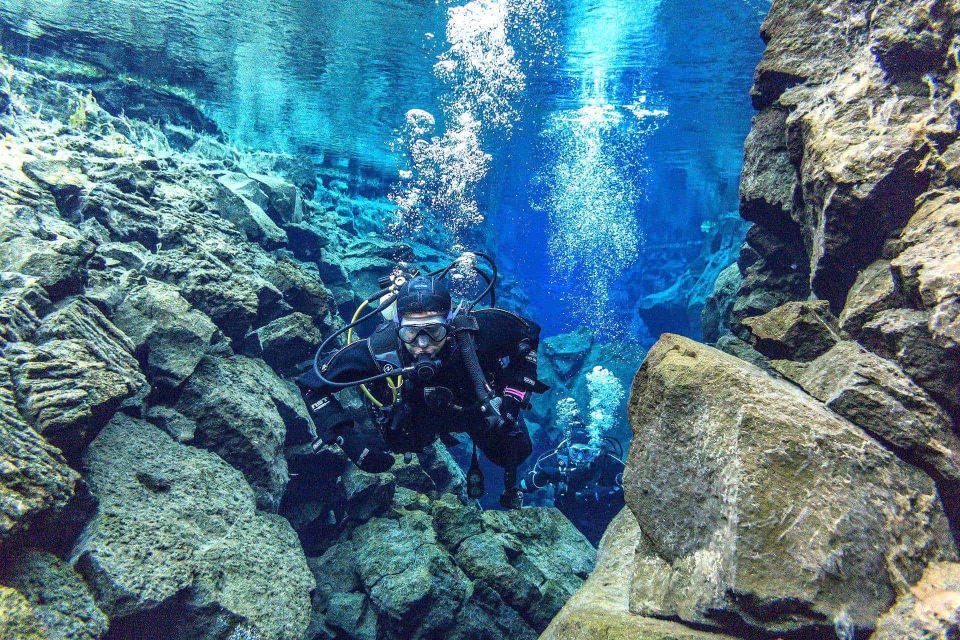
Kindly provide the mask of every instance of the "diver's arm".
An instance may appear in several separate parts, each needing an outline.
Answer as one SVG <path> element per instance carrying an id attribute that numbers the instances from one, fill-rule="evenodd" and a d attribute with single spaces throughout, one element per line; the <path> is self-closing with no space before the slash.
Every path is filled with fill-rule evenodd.
<path id="1" fill-rule="evenodd" d="M 338 444 L 346 454 L 360 469 L 372 473 L 384 472 L 395 462 L 380 435 L 375 430 L 364 433 L 359 429 L 350 415 L 333 395 L 341 387 L 334 387 L 322 381 L 312 368 L 296 379 L 320 435 L 314 442 L 314 449 L 327 442 Z M 324 360 L 320 366 L 320 373 L 328 380 L 341 383 L 363 379 L 380 373 L 369 351 L 367 341 L 362 340 L 346 346 Z"/>
<path id="2" fill-rule="evenodd" d="M 540 327 L 535 323 L 510 312 L 499 309 L 484 309 L 477 312 L 482 332 L 488 332 L 496 337 L 496 351 L 509 358 L 509 362 L 504 368 L 501 378 L 504 413 L 515 421 L 521 408 L 528 408 L 532 395 L 537 385 L 537 370 Z"/>

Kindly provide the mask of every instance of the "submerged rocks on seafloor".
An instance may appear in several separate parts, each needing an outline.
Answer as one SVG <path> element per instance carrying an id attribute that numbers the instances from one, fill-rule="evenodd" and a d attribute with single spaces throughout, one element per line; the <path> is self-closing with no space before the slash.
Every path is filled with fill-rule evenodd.
<path id="1" fill-rule="evenodd" d="M 87 451 L 85 461 L 92 490 L 100 503 L 97 512 L 72 552 L 77 568 L 91 586 L 98 606 L 111 618 L 112 629 L 135 634 L 147 626 L 163 637 L 188 639 L 221 638 L 225 630 L 248 623 L 269 638 L 299 640 L 307 625 L 310 605 L 308 594 L 315 584 L 293 530 L 284 518 L 256 511 L 254 495 L 241 474 L 213 454 L 174 442 L 168 435 L 148 423 L 119 414 L 107 425 Z"/>
<path id="2" fill-rule="evenodd" d="M 684 338 L 667 334 L 653 347 L 636 377 L 629 406 L 635 437 L 625 476 L 626 501 L 642 532 L 633 567 L 629 610 L 638 615 L 679 618 L 687 622 L 732 630 L 757 629 L 774 633 L 809 632 L 838 623 L 869 630 L 897 596 L 907 592 L 931 561 L 956 558 L 956 551 L 933 481 L 917 469 L 902 462 L 860 430 L 796 388 L 736 358 Z"/>

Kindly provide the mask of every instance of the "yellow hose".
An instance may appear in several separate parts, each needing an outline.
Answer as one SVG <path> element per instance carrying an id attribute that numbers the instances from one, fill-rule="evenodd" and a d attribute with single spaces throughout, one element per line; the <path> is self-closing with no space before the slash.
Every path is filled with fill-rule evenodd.
<path id="1" fill-rule="evenodd" d="M 389 377 L 386 378 L 387 383 L 391 390 L 392 397 L 391 404 L 397 402 L 398 392 L 403 382 L 402 376 L 396 377 L 396 383 Z M 360 388 L 370 401 L 377 407 L 382 407 L 383 403 L 376 399 L 366 386 L 361 383 Z M 351 320 L 351 324 L 355 322 L 360 315 L 363 309 L 368 305 L 369 301 L 365 300 L 357 309 Z M 348 329 L 347 338 L 347 346 L 353 342 L 353 328 Z"/>

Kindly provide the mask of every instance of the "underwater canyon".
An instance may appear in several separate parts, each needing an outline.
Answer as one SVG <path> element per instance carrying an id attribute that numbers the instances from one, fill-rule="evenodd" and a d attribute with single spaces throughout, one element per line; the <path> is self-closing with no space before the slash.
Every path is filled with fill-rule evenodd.
<path id="1" fill-rule="evenodd" d="M 275 2 L 4 0 L 0 16 L 0 639 L 587 639 L 948 639 L 960 633 L 960 5 L 956 0 L 523 0 Z M 486 495 L 471 494 L 470 442 L 440 441 L 396 456 L 389 472 L 363 472 L 336 442 L 324 441 L 295 380 L 326 338 L 346 325 L 398 264 L 451 275 L 455 298 L 476 296 L 478 283 L 447 264 L 471 250 L 496 258 L 495 304 L 541 325 L 537 378 L 548 386 L 524 412 L 533 450 L 521 473 L 570 451 L 571 433 L 621 465 L 612 493 L 572 512 L 561 508 L 565 485 L 529 493 L 522 508 L 500 509 L 501 469 L 481 456 Z M 350 389 L 340 398 L 359 424 L 371 425 L 363 395 Z"/>

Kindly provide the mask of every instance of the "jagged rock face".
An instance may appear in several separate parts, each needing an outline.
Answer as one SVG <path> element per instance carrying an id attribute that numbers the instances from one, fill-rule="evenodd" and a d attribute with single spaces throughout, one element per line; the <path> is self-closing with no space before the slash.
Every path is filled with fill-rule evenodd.
<path id="1" fill-rule="evenodd" d="M 629 609 L 635 552 L 642 535 L 636 518 L 628 508 L 624 508 L 610 524 L 599 546 L 596 567 L 586 582 L 565 605 L 541 636 L 541 640 L 590 640 L 601 637 L 611 640 L 732 640 L 732 636 L 696 630 L 677 623 L 635 615 Z"/>
<path id="2" fill-rule="evenodd" d="M 638 560 L 632 584 L 631 611 L 640 615 L 677 616 L 684 621 L 721 627 L 743 625 L 776 633 L 813 630 L 846 619 L 859 628 L 872 628 L 880 615 L 920 577 L 927 563 L 957 555 L 934 484 L 923 472 L 902 462 L 859 429 L 787 383 L 772 378 L 743 361 L 681 337 L 667 334 L 653 347 L 635 379 L 629 410 L 635 434 L 625 479 L 626 500 L 649 544 Z"/>
<path id="3" fill-rule="evenodd" d="M 842 341 L 810 363 L 782 372 L 833 411 L 849 420 L 886 445 L 894 449 L 900 457 L 926 470 L 938 483 L 940 492 L 953 522 L 960 521 L 956 503 L 960 485 L 960 439 L 953 430 L 949 416 L 893 362 L 879 357 L 852 341 Z M 776 360 L 773 366 L 783 366 Z"/>
<path id="4" fill-rule="evenodd" d="M 299 640 L 308 624 L 309 606 L 308 592 L 315 586 L 293 529 L 282 517 L 257 512 L 254 494 L 240 473 L 214 454 L 174 442 L 167 434 L 145 422 L 118 413 L 87 450 L 85 461 L 92 490 L 99 501 L 99 509 L 72 553 L 78 569 L 92 587 L 97 605 L 111 618 L 113 629 L 139 634 L 147 627 L 167 638 L 221 638 L 224 630 L 247 624 L 268 638 Z"/>
<path id="5" fill-rule="evenodd" d="M 743 217 L 774 230 L 788 220 L 798 225 L 809 264 L 813 291 L 839 309 L 859 270 L 877 258 L 885 241 L 905 225 L 915 211 L 913 200 L 932 186 L 955 184 L 951 146 L 957 139 L 955 120 L 951 115 L 951 88 L 958 78 L 954 54 L 957 5 L 953 0 L 930 0 L 906 3 L 892 1 L 867 4 L 837 0 L 813 4 L 788 0 L 776 0 L 761 30 L 769 43 L 755 74 L 754 105 L 761 111 L 763 149 L 750 149 L 744 166 Z M 787 182 L 763 178 L 773 173 L 781 174 Z M 788 197 L 784 184 L 795 184 Z M 762 156 L 772 162 L 756 162 Z"/>
<path id="6" fill-rule="evenodd" d="M 533 508 L 510 512 L 482 512 L 449 492 L 434 498 L 394 483 L 391 472 L 374 476 L 355 470 L 344 477 L 363 504 L 351 511 L 345 530 L 321 556 L 310 560 L 318 586 L 313 599 L 314 615 L 307 637 L 328 638 L 332 637 L 405 639 L 447 636 L 459 639 L 535 638 L 585 578 L 593 565 L 594 549 L 557 510 Z"/>

